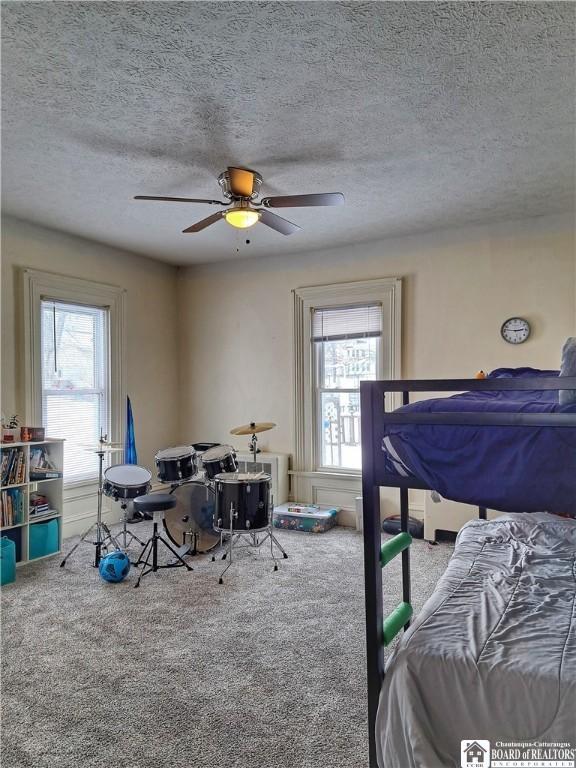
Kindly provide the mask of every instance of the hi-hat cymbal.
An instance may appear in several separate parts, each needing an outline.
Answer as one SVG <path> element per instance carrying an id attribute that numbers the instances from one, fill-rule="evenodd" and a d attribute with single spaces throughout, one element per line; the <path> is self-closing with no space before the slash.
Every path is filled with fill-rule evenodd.
<path id="1" fill-rule="evenodd" d="M 124 447 L 120 444 L 115 444 L 97 443 L 95 444 L 81 444 L 79 447 L 86 451 L 89 451 L 97 453 L 116 453 L 124 451 Z"/>
<path id="2" fill-rule="evenodd" d="M 100 439 L 93 442 L 81 444 L 83 447 L 90 446 L 88 447 L 99 446 L 107 446 L 120 447 L 124 446 L 124 443 L 119 441 L 113 441 L 105 439 Z"/>
<path id="3" fill-rule="evenodd" d="M 249 435 L 270 430 L 276 426 L 276 424 L 271 422 L 252 422 L 249 424 L 240 426 L 230 430 L 230 434 L 237 435 Z"/>

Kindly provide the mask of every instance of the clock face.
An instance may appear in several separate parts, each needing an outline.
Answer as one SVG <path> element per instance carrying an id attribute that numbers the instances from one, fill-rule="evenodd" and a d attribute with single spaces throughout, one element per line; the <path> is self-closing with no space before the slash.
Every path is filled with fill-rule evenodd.
<path id="1" fill-rule="evenodd" d="M 530 326 L 527 320 L 518 317 L 514 317 L 507 320 L 502 324 L 501 331 L 502 338 L 506 341 L 513 344 L 519 344 L 525 342 L 528 338 L 530 334 Z"/>

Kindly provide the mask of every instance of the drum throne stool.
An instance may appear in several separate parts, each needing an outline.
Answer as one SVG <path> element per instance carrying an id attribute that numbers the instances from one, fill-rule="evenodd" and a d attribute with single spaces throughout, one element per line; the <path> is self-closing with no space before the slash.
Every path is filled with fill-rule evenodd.
<path id="1" fill-rule="evenodd" d="M 154 493 L 136 497 L 133 501 L 135 511 L 142 513 L 151 513 L 153 518 L 153 534 L 144 545 L 142 552 L 134 565 L 144 564 L 134 588 L 139 587 L 141 579 L 150 572 L 155 572 L 161 568 L 184 567 L 189 571 L 194 570 L 163 536 L 159 533 L 158 528 L 162 523 L 165 511 L 171 509 L 176 506 L 177 499 L 172 495 L 164 493 Z M 158 546 L 159 542 L 174 556 L 175 561 L 164 564 L 158 564 Z"/>

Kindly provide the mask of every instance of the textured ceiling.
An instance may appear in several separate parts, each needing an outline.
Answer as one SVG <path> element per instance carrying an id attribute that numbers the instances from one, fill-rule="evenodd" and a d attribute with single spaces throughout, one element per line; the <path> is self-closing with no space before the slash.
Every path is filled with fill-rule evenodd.
<path id="1" fill-rule="evenodd" d="M 180 264 L 244 255 L 304 251 L 424 230 L 574 210 L 574 99 L 575 3 L 552 3 L 168 2 L 19 2 L 2 4 L 3 158 L 3 207 L 6 212 L 28 220 Z M 229 164 L 247 165 L 262 172 L 264 195 L 343 190 L 347 200 L 345 208 L 285 209 L 281 213 L 304 228 L 288 238 L 260 225 L 242 233 L 221 222 L 197 235 L 180 235 L 182 229 L 215 211 L 209 206 L 131 201 L 134 193 L 218 197 L 217 174 Z"/>

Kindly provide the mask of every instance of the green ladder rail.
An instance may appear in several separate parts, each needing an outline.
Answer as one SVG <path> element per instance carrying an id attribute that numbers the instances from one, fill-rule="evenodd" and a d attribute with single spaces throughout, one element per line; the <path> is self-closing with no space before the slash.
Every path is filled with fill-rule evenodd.
<path id="1" fill-rule="evenodd" d="M 398 633 L 411 619 L 413 612 L 411 604 L 407 602 L 402 602 L 383 620 L 383 642 L 385 646 L 389 645 Z M 389 563 L 398 555 L 409 547 L 412 541 L 412 536 L 406 532 L 402 532 L 387 541 L 381 546 L 380 559 L 381 568 Z"/>

